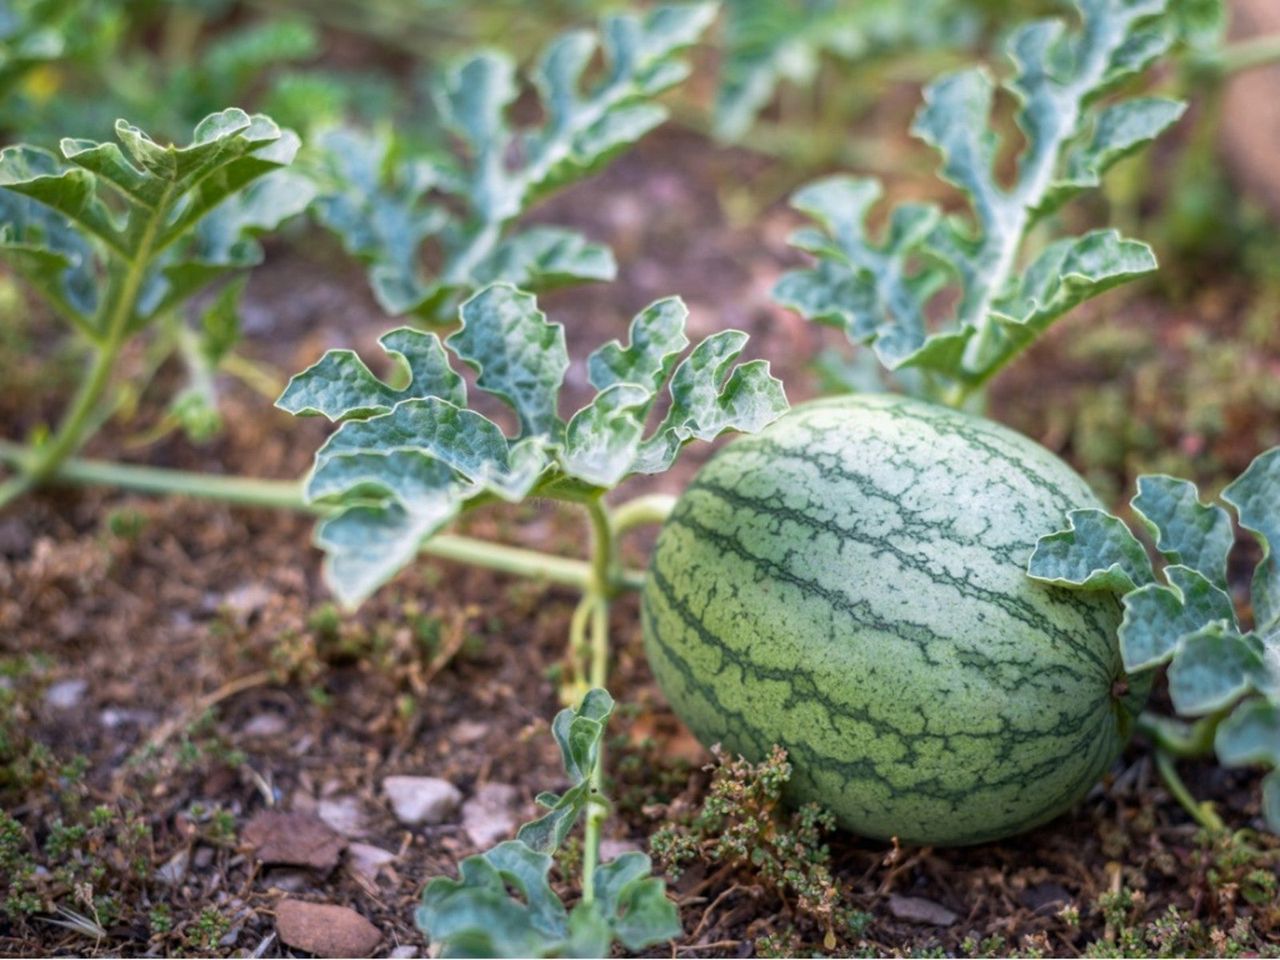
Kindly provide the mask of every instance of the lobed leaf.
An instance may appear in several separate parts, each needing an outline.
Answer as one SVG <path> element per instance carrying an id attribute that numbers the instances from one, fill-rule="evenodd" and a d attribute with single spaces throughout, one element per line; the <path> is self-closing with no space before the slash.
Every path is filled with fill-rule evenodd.
<path id="1" fill-rule="evenodd" d="M 1217 621 L 1182 639 L 1178 653 L 1169 669 L 1169 692 L 1175 708 L 1182 715 L 1201 716 L 1227 707 L 1250 691 L 1253 677 L 1262 665 L 1257 638 L 1251 635 L 1241 635 L 1233 628 Z"/>
<path id="2" fill-rule="evenodd" d="M 381 306 L 394 315 L 410 313 L 430 322 L 450 320 L 455 303 L 487 284 L 503 281 L 534 291 L 570 283 L 612 279 L 617 268 L 609 249 L 563 227 L 533 227 L 516 233 L 512 225 L 535 203 L 555 191 L 602 168 L 612 157 L 665 119 L 667 112 L 652 99 L 688 74 L 682 55 L 714 17 L 714 4 L 662 6 L 642 16 L 620 14 L 604 18 L 599 33 L 572 30 L 550 42 L 530 76 L 540 98 L 544 119 L 540 125 L 513 129 L 508 118 L 520 90 L 515 66 L 508 56 L 490 50 L 476 54 L 448 69 L 433 89 L 443 123 L 465 148 L 463 155 L 432 165 L 397 157 L 393 139 L 340 130 L 325 137 L 325 187 L 316 208 L 321 222 L 342 236 L 345 246 L 369 264 L 370 278 Z M 429 278 L 421 270 L 422 246 L 428 240 L 438 241 L 441 265 L 437 276 Z M 599 47 L 605 66 L 602 79 L 591 85 L 585 79 Z M 431 191 L 450 195 L 449 204 L 431 202 Z"/>
<path id="3" fill-rule="evenodd" d="M 1079 0 L 1082 30 L 1072 33 L 1061 19 L 1034 21 L 1014 32 L 1007 47 L 1015 68 L 1005 85 L 1019 102 L 1018 122 L 1027 140 L 1012 185 L 1005 186 L 993 170 L 1001 145 L 991 121 L 996 82 L 985 69 L 961 70 L 928 85 L 912 131 L 940 153 L 942 177 L 965 193 L 973 215 L 940 218 L 935 209 L 907 203 L 894 209 L 885 239 L 878 245 L 867 239 L 863 222 L 880 191 L 873 183 L 842 178 L 824 180 L 799 192 L 792 203 L 823 226 L 798 232 L 791 241 L 817 258 L 815 267 L 787 274 L 774 291 L 777 300 L 818 322 L 838 326 L 856 343 L 871 345 L 887 370 L 919 370 L 923 376 L 902 383 L 951 402 L 961 402 L 1075 305 L 1156 268 L 1149 247 L 1107 231 L 1059 239 L 1027 262 L 1027 240 L 1035 224 L 1081 190 L 1098 185 L 1107 168 L 1156 137 L 1182 114 L 1182 104 L 1154 98 L 1122 100 L 1099 109 L 1098 99 L 1161 54 L 1172 40 L 1159 18 L 1164 0 Z M 925 320 L 941 313 L 938 292 L 947 287 L 949 314 L 931 325 Z"/>
<path id="4" fill-rule="evenodd" d="M 655 395 L 666 381 L 677 360 L 689 342 L 684 332 L 689 311 L 679 298 L 671 297 L 655 302 L 632 319 L 629 330 L 629 344 L 624 347 L 617 339 L 598 348 L 587 358 L 588 381 L 601 392 L 620 384 L 631 384 L 647 390 L 650 395 Z"/>
<path id="5" fill-rule="evenodd" d="M 1220 761 L 1227 766 L 1262 764 L 1274 767 L 1280 766 L 1280 704 L 1261 698 L 1252 698 L 1240 704 L 1219 726 L 1215 735 L 1215 750 Z"/>
<path id="6" fill-rule="evenodd" d="M 496 498 L 515 502 L 533 494 L 597 496 L 631 474 L 666 469 L 686 441 L 712 438 L 729 429 L 758 429 L 786 410 L 786 397 L 761 360 L 735 366 L 747 336 L 733 330 L 707 338 L 678 367 L 674 362 L 687 342 L 684 331 L 687 309 L 675 298 L 655 302 L 631 321 L 631 344 L 607 343 L 588 358 L 588 376 L 599 393 L 565 425 L 558 416 L 559 392 L 568 363 L 562 326 L 549 322 L 532 296 L 506 284 L 492 284 L 470 298 L 461 308 L 461 328 L 442 345 L 435 335 L 402 328 L 383 337 L 380 344 L 409 371 L 408 383 L 401 388 L 379 380 L 351 350 L 331 351 L 292 380 L 276 404 L 297 415 L 320 415 L 343 422 L 319 451 L 305 488 L 308 499 L 333 506 L 338 513 L 321 524 L 317 540 L 330 556 L 325 570 L 332 588 L 345 604 L 356 604 L 412 560 L 424 540 L 473 502 Z M 519 419 L 520 436 L 511 440 L 494 421 L 466 407 L 466 389 L 444 353 L 446 348 L 477 372 L 476 386 L 506 401 Z M 657 394 L 671 373 L 672 408 L 648 439 L 645 424 Z M 430 483 L 400 490 L 398 473 L 423 474 L 427 463 L 439 465 Z M 380 483 L 379 469 L 393 471 Z"/>
<path id="7" fill-rule="evenodd" d="M 1200 572 L 1180 565 L 1165 569 L 1171 586 L 1150 583 L 1126 593 L 1123 598 L 1124 615 L 1119 632 L 1120 649 L 1126 671 L 1135 672 L 1156 666 L 1172 658 L 1183 639 L 1214 623 L 1235 628 L 1235 615 L 1231 599 L 1222 588 L 1206 579 Z"/>
<path id="8" fill-rule="evenodd" d="M 275 405 L 297 416 L 321 415 L 332 421 L 354 418 L 364 418 L 389 412 L 401 400 L 436 397 L 459 407 L 466 404 L 465 384 L 450 366 L 442 344 L 436 335 L 402 327 L 383 335 L 378 341 L 387 353 L 399 360 L 409 373 L 409 383 L 403 388 L 394 388 L 379 380 L 352 350 L 330 350 L 315 364 L 292 378 Z"/>
<path id="9" fill-rule="evenodd" d="M 1072 510 L 1068 515 L 1068 529 L 1040 537 L 1028 565 L 1028 573 L 1032 578 L 1056 585 L 1110 590 L 1123 594 L 1154 581 L 1151 564 L 1143 546 L 1120 520 L 1101 509 Z"/>
<path id="10" fill-rule="evenodd" d="M 1280 543 L 1280 448 L 1274 448 L 1256 457 L 1246 471 L 1223 491 L 1222 499 L 1235 508 L 1242 527 L 1254 534 L 1262 549 L 1262 558 L 1255 569 L 1252 584 L 1252 599 L 1256 624 L 1259 632 L 1268 637 L 1274 636 L 1280 627 L 1280 567 L 1272 546 Z"/>
<path id="11" fill-rule="evenodd" d="M 460 307 L 461 329 L 447 340 L 450 349 L 478 373 L 477 386 L 503 399 L 518 414 L 522 435 L 556 437 L 560 430 L 557 408 L 558 393 L 569 363 L 563 327 L 549 322 L 538 308 L 534 297 L 507 284 L 493 284 L 471 297 Z"/>
<path id="12" fill-rule="evenodd" d="M 768 362 L 758 360 L 734 366 L 745 345 L 748 335 L 737 330 L 727 330 L 710 336 L 695 347 L 691 354 L 676 367 L 669 386 L 671 405 L 669 412 L 652 436 L 642 443 L 632 471 L 642 473 L 659 473 L 669 468 L 683 444 L 693 439 L 712 440 L 725 431 L 755 432 L 782 415 L 787 409 L 787 401 L 780 381 L 770 375 Z"/>
<path id="13" fill-rule="evenodd" d="M 552 723 L 552 732 L 560 749 L 564 769 L 570 780 L 570 787 L 563 794 L 545 793 L 538 798 L 540 803 L 550 809 L 548 813 L 520 828 L 516 838 L 542 853 L 551 853 L 561 846 L 591 799 L 590 777 L 598 756 L 606 725 L 614 709 L 614 701 L 607 691 L 597 688 L 589 691 L 576 709 L 566 709 L 559 712 Z"/>
<path id="14" fill-rule="evenodd" d="M 1204 505 L 1199 501 L 1197 487 L 1191 482 L 1163 475 L 1148 475 L 1137 478 L 1138 493 L 1130 502 L 1154 538 L 1157 549 L 1172 563 L 1193 569 L 1216 586 L 1226 589 L 1227 557 L 1235 539 L 1230 517 L 1221 507 Z"/>
<path id="15" fill-rule="evenodd" d="M 461 881 L 438 877 L 428 882 L 416 913 L 416 923 L 434 942 L 445 945 L 445 956 L 506 957 L 545 957 L 554 953 L 567 934 L 567 912 L 547 880 L 553 859 L 548 854 L 535 852 L 520 841 L 507 841 L 483 854 L 466 858 L 460 863 Z M 508 895 L 508 887 L 518 892 L 520 900 Z"/>
<path id="16" fill-rule="evenodd" d="M 60 143 L 61 158 L 25 145 L 0 151 L 0 211 L 6 215 L 0 253 L 68 319 L 93 337 L 107 336 L 109 322 L 125 333 L 136 331 L 227 272 L 257 263 L 262 253 L 252 237 L 304 209 L 313 195 L 308 181 L 283 171 L 297 153 L 298 139 L 265 117 L 233 108 L 208 116 L 195 129 L 191 144 L 162 146 L 123 119 L 115 124 L 118 144 L 66 138 Z M 128 274 L 143 277 L 129 317 L 105 317 L 103 303 L 116 297 Z M 99 286 L 114 292 L 99 296 Z"/>
<path id="17" fill-rule="evenodd" d="M 315 501 L 338 495 L 350 503 L 334 516 L 321 521 L 316 532 L 316 544 L 326 552 L 325 573 L 327 582 L 343 604 L 352 609 L 415 558 L 421 543 L 453 520 L 467 494 L 448 465 L 414 450 L 395 450 L 387 452 L 355 451 L 332 455 L 319 466 L 308 481 L 308 494 Z"/>

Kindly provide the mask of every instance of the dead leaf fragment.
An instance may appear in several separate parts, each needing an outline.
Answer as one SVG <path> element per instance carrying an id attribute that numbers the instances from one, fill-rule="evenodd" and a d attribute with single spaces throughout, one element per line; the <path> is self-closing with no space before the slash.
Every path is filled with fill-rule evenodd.
<path id="1" fill-rule="evenodd" d="M 334 831 L 317 816 L 305 813 L 268 810 L 256 814 L 245 827 L 241 837 L 263 863 L 301 866 L 327 872 L 335 868 L 346 845 L 346 840 Z"/>

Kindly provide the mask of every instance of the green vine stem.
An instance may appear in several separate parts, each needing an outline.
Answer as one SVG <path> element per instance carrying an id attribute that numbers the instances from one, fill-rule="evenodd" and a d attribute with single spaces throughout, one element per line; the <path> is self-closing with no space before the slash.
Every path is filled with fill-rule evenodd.
<path id="1" fill-rule="evenodd" d="M 1164 749 L 1157 748 L 1154 753 L 1156 766 L 1167 788 L 1173 796 L 1202 828 L 1212 833 L 1220 833 L 1225 830 L 1225 826 L 1209 801 L 1197 802 L 1177 772 L 1174 756 Z"/>
<path id="2" fill-rule="evenodd" d="M 1211 832 L 1220 832 L 1226 828 L 1208 801 L 1200 802 L 1195 799 L 1177 771 L 1176 760 L 1180 758 L 1192 759 L 1209 755 L 1212 751 L 1216 729 L 1226 714 L 1211 714 L 1190 724 L 1146 711 L 1138 717 L 1137 728 L 1153 741 L 1156 766 L 1169 792 L 1200 826 Z"/>
<path id="3" fill-rule="evenodd" d="M 1177 758 L 1194 759 L 1212 754 L 1215 732 L 1226 713 L 1212 714 L 1189 724 L 1176 719 L 1145 711 L 1137 719 L 1136 729 L 1149 737 L 1157 748 Z"/>
<path id="4" fill-rule="evenodd" d="M 145 493 L 187 496 L 237 505 L 323 514 L 325 508 L 307 503 L 297 482 L 225 476 L 68 457 L 49 478 L 49 482 L 78 486 L 108 486 Z M 597 575 L 591 563 L 457 535 L 439 534 L 422 544 L 423 554 L 585 590 Z M 0 461 L 18 469 L 20 477 L 27 475 L 24 469 L 37 452 L 23 445 L 0 440 Z M 617 568 L 612 590 L 638 590 L 644 583 L 644 572 Z"/>
<path id="5" fill-rule="evenodd" d="M 48 480 L 64 461 L 78 451 L 89 432 L 103 397 L 109 386 L 116 363 L 129 334 L 129 325 L 135 314 L 146 274 L 162 225 L 162 213 L 169 210 L 172 185 L 163 192 L 141 230 L 137 248 L 123 273 L 106 290 L 100 306 L 100 322 L 94 324 L 94 329 L 103 331 L 92 339 L 93 357 L 76 393 L 61 422 L 51 437 L 24 461 L 16 475 L 0 486 L 0 509 L 35 486 Z"/>
<path id="6" fill-rule="evenodd" d="M 592 528 L 592 562 L 593 578 L 583 598 L 590 608 L 590 656 L 588 688 L 606 688 L 608 675 L 608 632 L 609 600 L 614 591 L 615 571 L 619 566 L 614 521 L 601 498 L 593 498 L 584 503 Z M 601 742 L 589 780 L 591 801 L 585 815 L 582 885 L 583 902 L 590 903 L 594 900 L 594 877 L 599 858 L 601 828 L 608 809 L 601 803 L 606 746 Z"/>
<path id="7" fill-rule="evenodd" d="M 639 526 L 664 523 L 677 503 L 677 497 L 666 494 L 649 494 L 632 499 L 621 504 L 612 511 L 612 527 L 615 535 L 619 536 Z"/>
<path id="8" fill-rule="evenodd" d="M 1211 69 L 1220 75 L 1225 76 L 1280 62 L 1280 33 L 1272 33 L 1228 44 L 1211 59 Z"/>

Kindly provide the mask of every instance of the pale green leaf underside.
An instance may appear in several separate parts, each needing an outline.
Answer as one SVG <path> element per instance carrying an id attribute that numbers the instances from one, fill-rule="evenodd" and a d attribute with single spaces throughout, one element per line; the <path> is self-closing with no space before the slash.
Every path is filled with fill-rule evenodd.
<path id="1" fill-rule="evenodd" d="M 1123 599 L 1125 614 L 1119 631 L 1120 647 L 1126 670 L 1132 672 L 1154 667 L 1170 659 L 1184 638 L 1215 622 L 1234 627 L 1235 615 L 1230 598 L 1221 588 L 1207 580 L 1197 571 L 1181 566 L 1171 566 L 1165 570 L 1171 586 L 1147 584 L 1126 594 Z"/>
<path id="2" fill-rule="evenodd" d="M 1149 475 L 1138 478 L 1138 492 L 1131 503 L 1154 537 L 1156 546 L 1170 563 L 1192 568 L 1215 585 L 1225 589 L 1227 556 L 1235 540 L 1230 517 L 1223 508 L 1200 503 L 1195 485 L 1187 481 L 1163 475 Z"/>
<path id="3" fill-rule="evenodd" d="M 1100 509 L 1072 510 L 1068 515 L 1069 529 L 1041 537 L 1029 562 L 1028 571 L 1033 578 L 1057 585 L 1110 590 L 1123 593 L 1153 581 L 1150 561 L 1143 546 L 1120 520 Z"/>

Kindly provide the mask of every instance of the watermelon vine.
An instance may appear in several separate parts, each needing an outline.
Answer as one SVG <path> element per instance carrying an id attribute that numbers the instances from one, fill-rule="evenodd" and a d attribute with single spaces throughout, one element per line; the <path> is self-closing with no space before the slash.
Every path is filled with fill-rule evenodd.
<path id="1" fill-rule="evenodd" d="M 1223 506 L 1202 503 L 1194 483 L 1163 475 L 1142 476 L 1130 505 L 1155 550 L 1151 553 L 1123 521 L 1103 510 L 1072 510 L 1067 529 L 1041 537 L 1027 567 L 1030 576 L 1042 582 L 1083 591 L 1111 592 L 1122 598 L 1125 615 L 1119 629 L 1120 650 L 1127 670 L 1136 674 L 1150 673 L 1167 664 L 1170 697 L 1177 713 L 1191 722 L 1144 714 L 1143 726 L 1155 743 L 1159 766 L 1173 793 L 1204 826 L 1221 830 L 1222 823 L 1209 805 L 1195 802 L 1173 768 L 1172 758 L 1203 756 L 1213 752 L 1227 766 L 1261 765 L 1272 769 L 1263 781 L 1263 813 L 1272 830 L 1280 832 L 1280 571 L 1273 550 L 1280 542 L 1280 447 L 1258 456 L 1246 471 L 1223 491 L 1222 500 L 1234 510 L 1240 526 L 1254 536 L 1262 554 L 1253 573 L 1247 618 L 1236 611 L 1227 578 L 1228 555 L 1235 543 L 1231 516 Z"/>
<path id="2" fill-rule="evenodd" d="M 942 155 L 941 177 L 960 189 L 969 201 L 972 217 L 945 216 L 934 204 L 902 203 L 891 210 L 883 239 L 869 238 L 865 223 L 883 191 L 876 180 L 837 176 L 811 184 L 795 194 L 792 204 L 818 224 L 795 232 L 790 242 L 818 259 L 815 266 L 786 274 L 775 287 L 775 299 L 816 322 L 840 328 L 853 343 L 868 345 L 897 385 L 914 394 L 956 406 L 965 405 L 994 376 L 1062 316 L 1082 302 L 1156 269 L 1155 257 L 1147 245 L 1109 230 L 1058 238 L 1031 255 L 1033 230 L 1073 198 L 1098 185 L 1109 167 L 1149 142 L 1181 116 L 1183 103 L 1163 98 L 1135 97 L 1104 103 L 1102 98 L 1142 71 L 1169 48 L 1175 37 L 1163 13 L 1165 0 L 1078 0 L 1082 28 L 1072 33 L 1062 19 L 1037 20 L 1016 30 L 1007 46 L 1016 70 L 1003 84 L 1019 103 L 1018 124 L 1026 140 L 1012 185 L 1004 187 L 994 168 L 1000 137 L 989 127 L 996 85 L 988 71 L 977 67 L 944 76 L 928 86 L 912 131 Z M 945 303 L 946 319 L 933 323 Z"/>
<path id="3" fill-rule="evenodd" d="M 265 117 L 230 108 L 201 120 L 188 146 L 163 146 L 123 119 L 114 126 L 119 143 L 63 138 L 59 155 L 25 144 L 0 151 L 0 257 L 39 293 L 73 331 L 89 360 L 78 390 L 58 427 L 18 461 L 19 472 L 0 488 L 0 506 L 53 475 L 112 411 L 120 356 L 128 344 L 145 334 L 174 345 L 195 335 L 184 327 L 178 308 L 210 283 L 259 262 L 263 253 L 253 237 L 303 210 L 313 196 L 309 182 L 285 170 L 298 151 L 298 137 Z M 214 364 L 226 354 L 227 310 L 216 306 L 196 354 Z M 199 392 L 187 394 L 178 404 L 199 421 Z"/>
<path id="4" fill-rule="evenodd" d="M 462 149 L 429 160 L 416 156 L 402 157 L 394 135 L 341 128 L 322 133 L 315 165 L 321 193 L 314 207 L 319 220 L 341 237 L 346 249 L 368 264 L 370 282 L 381 306 L 390 314 L 446 323 L 453 319 L 459 300 L 485 284 L 501 280 L 533 292 L 570 283 L 612 279 L 617 269 L 610 250 L 567 228 L 543 225 L 514 230 L 514 222 L 538 201 L 598 170 L 666 119 L 667 111 L 655 98 L 687 77 L 690 67 L 682 55 L 716 15 L 713 3 L 662 6 L 642 16 L 628 13 L 604 17 L 598 33 L 576 29 L 554 39 L 541 54 L 530 76 L 545 117 L 540 125 L 512 129 L 508 117 L 520 92 L 513 60 L 496 50 L 475 54 L 449 69 L 432 88 L 445 131 Z M 438 247 L 441 265 L 431 278 L 422 274 L 422 250 L 430 241 Z M 599 81 L 584 82 L 598 50 L 607 64 Z"/>

